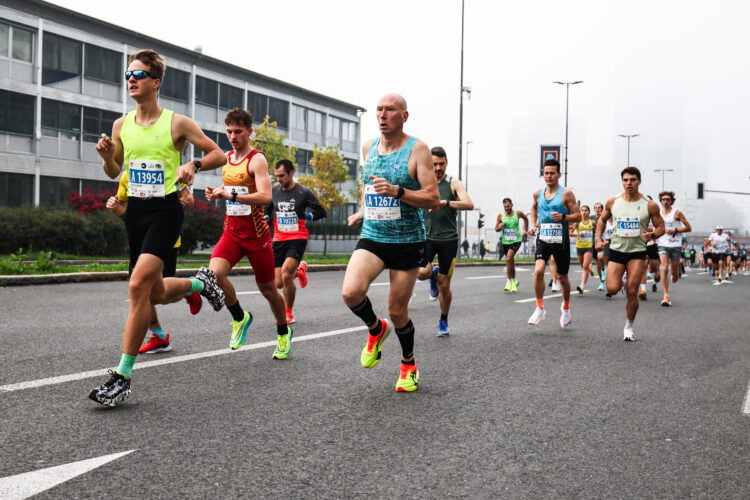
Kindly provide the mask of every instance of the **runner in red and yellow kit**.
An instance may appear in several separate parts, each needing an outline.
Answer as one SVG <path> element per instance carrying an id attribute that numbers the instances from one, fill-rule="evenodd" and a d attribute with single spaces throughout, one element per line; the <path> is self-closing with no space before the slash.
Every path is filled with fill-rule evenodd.
<path id="1" fill-rule="evenodd" d="M 247 256 L 253 268 L 258 289 L 268 301 L 277 323 L 277 347 L 272 356 L 276 359 L 285 359 L 290 355 L 293 332 L 286 322 L 284 300 L 277 290 L 275 284 L 274 258 L 268 224 L 264 217 L 263 207 L 271 203 L 271 186 L 266 159 L 260 151 L 251 148 L 249 138 L 252 133 L 252 116 L 248 111 L 235 108 L 226 115 L 227 137 L 233 148 L 227 155 L 228 162 L 223 168 L 222 174 L 223 186 L 215 188 L 206 187 L 206 196 L 209 201 L 220 199 L 226 200 L 227 213 L 225 218 L 224 231 L 212 254 L 209 267 L 216 275 L 218 284 L 226 294 L 225 303 L 233 318 L 233 324 L 230 348 L 239 349 L 245 342 L 247 331 L 253 319 L 252 315 L 241 308 L 234 288 L 227 276 L 230 270 L 243 256 Z"/>

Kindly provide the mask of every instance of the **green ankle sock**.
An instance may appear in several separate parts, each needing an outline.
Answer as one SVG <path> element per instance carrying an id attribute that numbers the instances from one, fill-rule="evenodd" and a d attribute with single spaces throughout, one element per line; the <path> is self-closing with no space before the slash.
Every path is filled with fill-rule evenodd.
<path id="1" fill-rule="evenodd" d="M 121 357 L 120 363 L 116 371 L 118 373 L 127 379 L 130 379 L 132 375 L 132 371 L 136 358 L 135 356 L 131 356 L 123 353 Z"/>
<path id="2" fill-rule="evenodd" d="M 196 278 L 190 278 L 191 284 L 191 289 L 190 291 L 191 293 L 203 291 L 204 287 L 204 283 L 200 280 Z"/>

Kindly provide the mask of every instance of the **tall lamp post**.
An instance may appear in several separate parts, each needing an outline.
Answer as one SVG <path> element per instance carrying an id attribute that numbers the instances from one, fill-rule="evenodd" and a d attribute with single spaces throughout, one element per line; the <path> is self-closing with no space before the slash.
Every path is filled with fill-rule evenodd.
<path id="1" fill-rule="evenodd" d="M 462 137 L 463 133 L 463 115 L 464 93 L 466 93 L 470 99 L 471 91 L 471 87 L 464 85 L 463 71 L 464 65 L 464 0 L 462 0 L 461 9 L 461 43 L 460 66 L 460 98 L 459 121 L 459 149 L 458 154 L 459 161 L 458 168 L 458 174 L 459 180 L 462 180 L 462 163 L 463 153 L 462 149 L 463 145 L 463 141 Z"/>
<path id="2" fill-rule="evenodd" d="M 564 169 L 564 186 L 567 186 L 568 170 L 568 139 L 569 119 L 568 121 L 569 113 L 569 89 L 570 85 L 573 85 L 583 83 L 583 81 L 565 82 L 556 81 L 552 83 L 563 85 L 566 87 L 566 111 L 565 134 L 565 143 L 564 150 L 565 148 Z"/>
<path id="3" fill-rule="evenodd" d="M 466 169 L 465 188 L 468 193 L 468 178 L 469 156 L 469 145 L 474 143 L 474 141 L 466 141 Z M 464 239 L 467 239 L 468 217 L 468 212 L 464 210 Z"/>
<path id="4" fill-rule="evenodd" d="M 628 135 L 622 134 L 618 134 L 619 137 L 622 137 L 627 139 L 627 162 L 626 167 L 630 166 L 630 144 L 631 138 L 636 137 L 637 137 L 641 134 L 632 134 Z"/>
<path id="5" fill-rule="evenodd" d="M 662 174 L 662 189 L 660 190 L 664 191 L 664 176 L 666 172 L 672 172 L 675 170 L 673 169 L 655 169 L 654 172 L 661 172 Z"/>

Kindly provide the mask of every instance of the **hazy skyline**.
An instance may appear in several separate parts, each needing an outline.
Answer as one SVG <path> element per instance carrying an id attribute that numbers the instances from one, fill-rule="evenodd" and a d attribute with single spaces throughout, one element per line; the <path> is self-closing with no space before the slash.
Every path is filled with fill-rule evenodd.
<path id="1" fill-rule="evenodd" d="M 631 141 L 631 162 L 643 172 L 643 191 L 655 195 L 661 187 L 660 167 L 676 170 L 665 175 L 665 188 L 677 191 L 677 206 L 684 209 L 696 229 L 704 231 L 717 223 L 748 227 L 744 214 L 750 207 L 750 196 L 707 194 L 707 200 L 695 201 L 697 182 L 705 182 L 707 189 L 750 192 L 749 169 L 739 149 L 750 132 L 747 119 L 750 103 L 743 92 L 750 87 L 750 72 L 742 61 L 750 38 L 744 25 L 746 8 L 740 1 L 633 1 L 626 4 L 595 1 L 505 2 L 466 0 L 464 83 L 472 88 L 471 100 L 465 101 L 464 141 L 471 141 L 470 166 L 480 165 L 473 179 L 469 172 L 470 194 L 493 219 L 505 194 L 516 198 L 519 208 L 530 204 L 531 190 L 538 188 L 538 146 L 542 143 L 564 143 L 565 89 L 552 81 L 584 80 L 570 92 L 569 184 L 584 204 L 603 200 L 621 191 L 619 172 L 626 162 L 626 141 L 616 134 L 642 134 Z M 185 1 L 176 9 L 171 2 L 116 1 L 59 0 L 54 3 L 187 48 L 201 45 L 205 54 L 368 108 L 362 119 L 362 140 L 378 135 L 373 109 L 380 95 L 395 90 L 406 97 L 411 115 L 405 130 L 432 145 L 443 145 L 449 153 L 449 173 L 457 174 L 461 0 L 395 2 L 387 0 L 368 6 L 341 0 L 315 2 L 285 1 L 246 4 L 215 1 L 208 10 L 203 2 Z"/>

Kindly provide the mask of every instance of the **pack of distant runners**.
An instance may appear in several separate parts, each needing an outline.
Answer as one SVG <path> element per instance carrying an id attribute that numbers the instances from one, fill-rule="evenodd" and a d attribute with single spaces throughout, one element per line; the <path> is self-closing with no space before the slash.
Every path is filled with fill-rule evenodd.
<path id="1" fill-rule="evenodd" d="M 171 351 L 174 339 L 161 328 L 154 305 L 186 300 L 193 315 L 200 312 L 204 297 L 216 312 L 226 306 L 230 314 L 229 349 L 243 347 L 254 316 L 242 307 L 227 274 L 244 256 L 250 261 L 258 289 L 267 302 L 276 324 L 274 359 L 287 360 L 292 350 L 296 281 L 303 289 L 308 285 L 307 265 L 303 259 L 309 237 L 306 223 L 326 217 L 326 209 L 311 190 L 296 181 L 294 163 L 287 158 L 272 165 L 277 182 L 273 187 L 264 153 L 250 147 L 253 119 L 251 111 L 234 108 L 226 114 L 225 123 L 231 150 L 223 153 L 193 120 L 160 107 L 157 95 L 167 70 L 163 58 L 152 50 L 142 50 L 130 56 L 125 75 L 129 94 L 137 108 L 115 121 L 110 137 L 103 132 L 96 148 L 108 177 L 121 176 L 119 194 L 107 201 L 107 209 L 125 218 L 130 254 L 129 311 L 125 325 L 120 363 L 106 382 L 90 391 L 89 398 L 104 405 L 117 406 L 132 393 L 132 371 L 137 355 Z M 459 251 L 458 212 L 475 209 L 462 181 L 447 174 L 448 156 L 443 147 L 432 147 L 403 131 L 409 115 L 405 98 L 389 93 L 379 100 L 375 113 L 381 135 L 364 143 L 360 209 L 348 218 L 348 225 L 361 228 L 361 234 L 347 266 L 342 285 L 342 301 L 369 329 L 359 358 L 363 368 L 374 368 L 382 359 L 382 343 L 395 331 L 402 353 L 394 390 L 411 393 L 419 388 L 420 376 L 415 356 L 415 327 L 408 312 L 417 279 L 429 281 L 429 299 L 440 304 L 435 336 L 450 337 L 451 280 Z M 627 297 L 623 340 L 635 341 L 634 324 L 640 301 L 647 299 L 647 281 L 653 279 L 652 294 L 662 287 L 661 306 L 673 306 L 670 290 L 689 266 L 699 266 L 719 285 L 738 274 L 747 274 L 747 249 L 719 225 L 698 250 L 687 245 L 685 235 L 693 229 L 683 213 L 675 207 L 675 192 L 662 190 L 656 202 L 640 192 L 641 172 L 631 165 L 620 172 L 624 191 L 601 203 L 581 205 L 571 190 L 560 185 L 560 163 L 552 158 L 543 164 L 544 185 L 533 193 L 530 214 L 514 208 L 512 199 L 504 196 L 495 226 L 499 240 L 498 251 L 506 260 L 505 293 L 519 293 L 515 262 L 522 245 L 532 244 L 535 264 L 532 283 L 537 304 L 527 323 L 539 327 L 545 318 L 545 272 L 549 265 L 552 290 L 563 295 L 559 323 L 563 329 L 572 326 L 570 266 L 572 238 L 582 273 L 575 291 L 584 294 L 591 278 L 599 278 L 598 290 L 610 298 L 622 290 Z M 206 199 L 226 202 L 224 230 L 207 267 L 202 267 L 193 278 L 174 278 L 184 208 L 194 203 L 190 187 L 199 172 L 222 167 L 221 185 L 206 187 Z M 390 283 L 386 309 L 379 314 L 367 294 L 372 282 L 387 269 Z M 180 154 L 189 141 L 204 157 L 181 165 Z M 465 240 L 461 246 L 466 254 L 469 246 Z"/>

